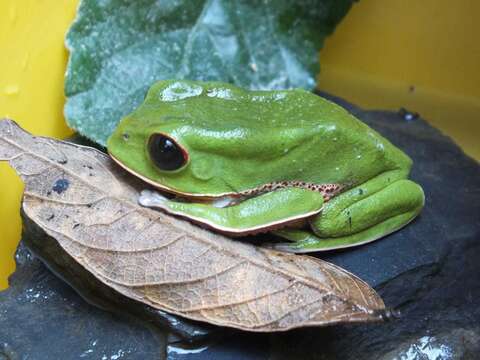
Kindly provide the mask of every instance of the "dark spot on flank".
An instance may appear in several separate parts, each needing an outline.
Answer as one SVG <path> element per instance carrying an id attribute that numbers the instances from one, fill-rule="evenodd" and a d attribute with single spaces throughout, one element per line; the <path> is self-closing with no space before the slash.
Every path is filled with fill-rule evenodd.
<path id="1" fill-rule="evenodd" d="M 60 179 L 58 180 L 57 180 L 52 188 L 52 190 L 56 192 L 58 194 L 60 194 L 67 190 L 69 186 L 69 181 L 66 179 Z"/>
<path id="2" fill-rule="evenodd" d="M 93 207 L 92 206 L 91 202 L 90 204 L 85 205 L 89 208 Z"/>
<path id="3" fill-rule="evenodd" d="M 55 216 L 56 215 L 52 214 L 47 218 L 47 221 L 51 221 Z"/>
<path id="4" fill-rule="evenodd" d="M 364 192 L 363 189 L 360 188 L 358 191 L 359 195 L 363 195 Z"/>
<path id="5" fill-rule="evenodd" d="M 62 165 L 67 164 L 68 160 L 64 159 L 60 160 L 59 160 L 56 162 Z"/>
<path id="6" fill-rule="evenodd" d="M 78 227 L 80 224 L 79 223 L 75 223 L 72 228 L 74 229 Z"/>
<path id="7" fill-rule="evenodd" d="M 47 196 L 50 196 L 51 195 L 51 191 L 48 191 L 47 194 Z"/>

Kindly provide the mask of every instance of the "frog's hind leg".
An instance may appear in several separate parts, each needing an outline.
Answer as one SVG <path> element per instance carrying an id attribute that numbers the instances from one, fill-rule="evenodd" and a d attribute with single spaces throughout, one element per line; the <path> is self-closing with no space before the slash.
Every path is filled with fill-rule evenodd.
<path id="1" fill-rule="evenodd" d="M 293 229 L 283 229 L 274 233 L 293 242 L 290 243 L 281 243 L 272 245 L 275 249 L 293 252 L 304 252 L 321 251 L 356 246 L 376 240 L 393 232 L 406 225 L 418 215 L 424 205 L 424 195 L 420 186 L 410 180 L 404 179 L 395 180 L 395 173 L 382 175 L 362 185 L 349 190 L 326 203 L 322 212 L 311 221 L 311 228 L 313 232 Z"/>
<path id="2" fill-rule="evenodd" d="M 273 232 L 277 235 L 292 241 L 289 243 L 276 243 L 272 245 L 273 248 L 280 251 L 295 252 L 300 253 L 304 252 L 325 251 L 350 247 L 357 246 L 374 241 L 399 229 L 412 221 L 415 217 L 408 214 L 403 214 L 387 220 L 373 227 L 367 229 L 358 233 L 353 234 L 341 237 L 336 237 L 322 238 L 309 231 L 293 229 L 284 229 Z M 383 231 L 387 228 L 390 231 Z"/>

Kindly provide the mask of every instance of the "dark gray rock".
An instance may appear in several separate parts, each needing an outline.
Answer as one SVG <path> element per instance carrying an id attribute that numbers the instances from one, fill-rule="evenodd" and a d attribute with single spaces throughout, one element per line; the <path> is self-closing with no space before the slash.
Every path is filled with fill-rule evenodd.
<path id="1" fill-rule="evenodd" d="M 162 358 L 165 352 L 165 335 L 158 331 L 148 329 L 145 325 L 130 318 L 123 318 L 89 305 L 68 286 L 46 269 L 44 265 L 21 244 L 16 255 L 17 269 L 10 279 L 11 287 L 0 294 L 0 359 L 120 359 L 139 359 Z"/>
<path id="2" fill-rule="evenodd" d="M 405 228 L 381 240 L 361 247 L 318 255 L 347 269 L 374 286 L 388 305 L 401 311 L 401 318 L 382 324 L 354 325 L 298 330 L 280 334 L 251 334 L 221 330 L 227 336 L 222 339 L 216 338 L 196 349 L 186 350 L 170 346 L 166 349 L 169 359 L 291 359 L 476 359 L 480 351 L 480 201 L 480 165 L 467 156 L 449 139 L 416 115 L 404 110 L 398 113 L 381 111 L 363 111 L 336 98 L 335 99 L 410 155 L 415 160 L 411 178 L 423 186 L 426 196 L 426 206 L 421 215 Z M 33 265 L 22 270 L 23 264 L 11 279 L 12 288 L 0 295 L 0 317 L 4 320 L 0 329 L 0 343 L 7 343 L 2 351 L 26 358 L 31 354 L 61 354 L 62 349 L 72 349 L 76 355 L 93 348 L 90 341 L 94 338 L 113 340 L 103 353 L 109 356 L 119 349 L 132 349 L 127 357 L 154 358 L 161 356 L 158 347 L 165 344 L 165 339 L 155 330 L 146 330 L 144 322 L 120 317 L 94 308 L 82 301 L 65 285 L 54 277 L 36 260 L 29 260 Z M 83 329 L 78 343 L 72 342 L 70 335 L 77 328 Z M 30 295 L 56 300 L 29 302 L 24 299 L 36 299 Z M 69 307 L 62 302 L 64 297 L 76 304 Z M 120 336 L 125 340 L 118 343 L 113 341 Z M 92 337 L 85 336 L 91 332 L 96 335 Z M 142 353 L 135 353 L 134 349 L 141 349 Z"/>

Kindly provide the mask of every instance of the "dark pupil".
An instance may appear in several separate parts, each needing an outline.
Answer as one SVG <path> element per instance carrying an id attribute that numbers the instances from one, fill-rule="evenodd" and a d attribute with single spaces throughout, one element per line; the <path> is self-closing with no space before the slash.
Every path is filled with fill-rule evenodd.
<path id="1" fill-rule="evenodd" d="M 172 140 L 165 136 L 160 134 L 156 134 L 151 136 L 149 141 L 148 148 L 149 153 L 152 159 L 156 166 L 162 170 L 175 170 L 180 168 L 184 165 L 185 161 L 184 155 L 181 149 Z"/>

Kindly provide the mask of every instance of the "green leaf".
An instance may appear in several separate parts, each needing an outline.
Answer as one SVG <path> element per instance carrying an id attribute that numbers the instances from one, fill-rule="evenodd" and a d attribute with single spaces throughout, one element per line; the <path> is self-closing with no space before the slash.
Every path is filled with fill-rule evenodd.
<path id="1" fill-rule="evenodd" d="M 315 88 L 315 75 L 319 72 L 318 51 L 322 46 L 324 39 L 347 12 L 354 0 L 163 0 L 82 0 L 76 18 L 69 31 L 66 40 L 66 45 L 70 53 L 65 82 L 66 101 L 65 114 L 69 125 L 83 135 L 103 145 L 120 119 L 139 105 L 150 85 L 157 80 L 164 79 L 218 80 L 228 82 L 250 89 Z"/>

